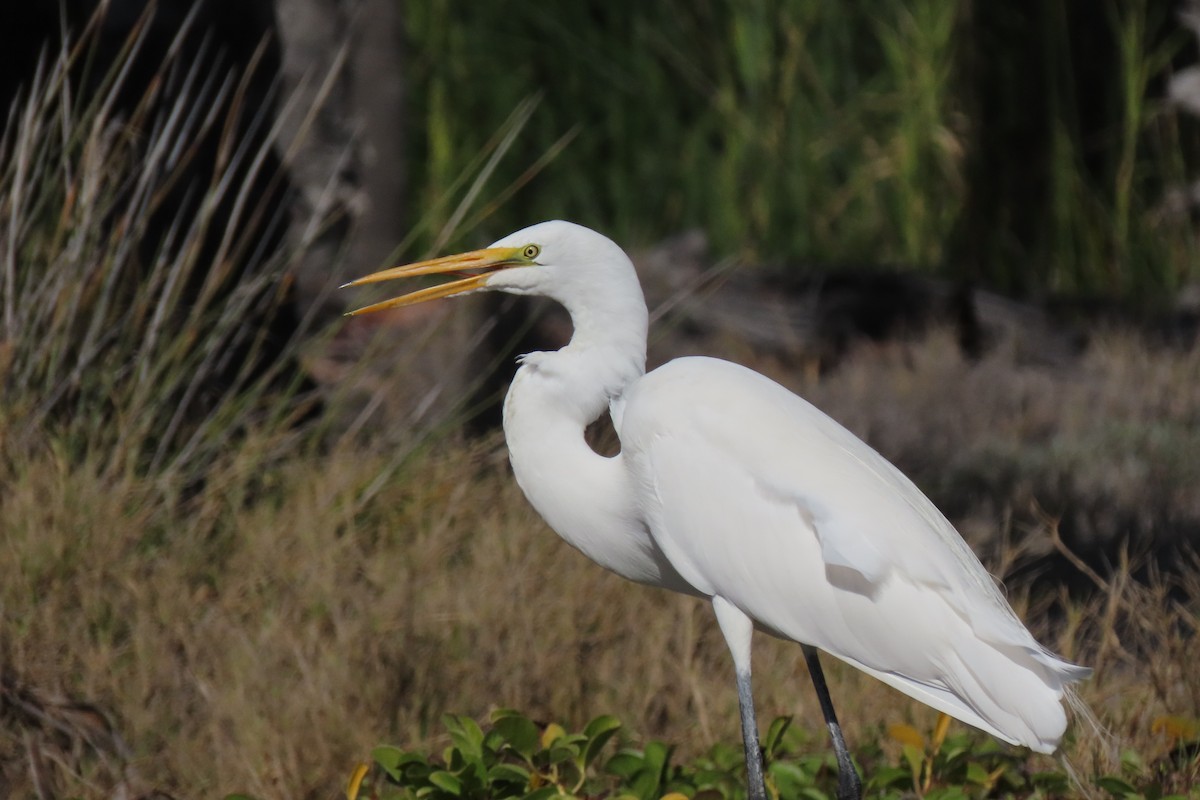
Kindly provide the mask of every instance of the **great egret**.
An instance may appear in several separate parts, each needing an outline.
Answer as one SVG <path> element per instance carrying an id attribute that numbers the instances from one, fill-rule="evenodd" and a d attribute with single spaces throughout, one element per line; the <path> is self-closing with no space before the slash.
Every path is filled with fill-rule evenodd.
<path id="1" fill-rule="evenodd" d="M 516 479 L 531 504 L 560 536 L 598 564 L 633 581 L 710 599 L 735 665 L 750 798 L 766 800 L 762 761 L 751 691 L 751 635 L 754 628 L 801 644 L 837 754 L 840 798 L 861 797 L 861 785 L 832 708 L 816 649 L 823 650 L 928 705 L 1004 740 L 1046 754 L 1056 749 L 1067 723 L 1063 700 L 1091 670 L 1068 663 L 1041 646 L 1021 623 L 984 568 L 945 517 L 899 470 L 831 418 L 780 385 L 745 367 L 713 358 L 688 356 L 645 374 L 648 313 L 635 269 L 625 253 L 608 238 L 571 222 L 551 221 L 525 228 L 484 249 L 384 270 L 346 284 L 352 286 L 414 276 L 456 273 L 459 279 L 359 309 L 359 314 L 482 290 L 549 297 L 567 308 L 575 328 L 569 344 L 558 351 L 525 354 L 504 403 L 504 430 Z M 585 442 L 584 429 L 608 409 L 622 449 L 613 457 L 598 456 Z"/>

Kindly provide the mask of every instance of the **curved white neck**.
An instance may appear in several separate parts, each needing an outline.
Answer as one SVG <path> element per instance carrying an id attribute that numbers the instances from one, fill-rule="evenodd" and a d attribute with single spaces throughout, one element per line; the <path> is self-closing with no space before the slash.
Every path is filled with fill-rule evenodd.
<path id="1" fill-rule="evenodd" d="M 605 298 L 590 297 L 587 311 L 569 307 L 576 330 L 569 345 L 556 352 L 534 352 L 524 357 L 504 403 L 504 429 L 515 477 L 531 504 L 563 539 L 606 568 L 634 581 L 686 590 L 686 585 L 675 573 L 651 539 L 642 520 L 621 455 L 608 458 L 595 454 L 584 438 L 585 427 L 601 415 L 630 385 L 644 374 L 647 314 L 639 288 L 634 299 L 627 295 L 615 306 L 606 305 Z"/>
<path id="2" fill-rule="evenodd" d="M 530 353 L 521 357 L 521 365 L 505 400 L 505 433 L 511 451 L 534 437 L 550 423 L 576 427 L 580 438 L 587 425 L 596 420 L 625 389 L 645 373 L 648 310 L 631 264 L 625 280 L 593 285 L 580 303 L 575 295 L 553 298 L 565 306 L 572 320 L 573 332 L 570 343 L 559 351 Z"/>

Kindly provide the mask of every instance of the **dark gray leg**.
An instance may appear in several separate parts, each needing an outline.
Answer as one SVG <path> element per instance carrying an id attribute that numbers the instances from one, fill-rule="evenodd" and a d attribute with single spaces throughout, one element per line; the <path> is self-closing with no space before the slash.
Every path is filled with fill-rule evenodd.
<path id="1" fill-rule="evenodd" d="M 762 752 L 758 740 L 758 731 L 751 689 L 751 672 L 750 661 L 753 624 L 749 617 L 723 598 L 715 595 L 712 602 L 717 619 L 730 650 L 735 667 L 747 772 L 748 800 L 768 800 L 764 780 Z"/>
<path id="2" fill-rule="evenodd" d="M 839 767 L 838 789 L 837 796 L 839 800 L 861 800 L 862 794 L 861 781 L 853 764 L 834 710 L 816 648 L 808 645 L 801 645 L 825 721 L 829 729 Z"/>
<path id="3" fill-rule="evenodd" d="M 738 670 L 737 675 L 737 683 L 747 774 L 748 800 L 767 800 L 763 768 L 763 758 L 758 739 L 758 730 L 751 689 L 750 673 Z"/>

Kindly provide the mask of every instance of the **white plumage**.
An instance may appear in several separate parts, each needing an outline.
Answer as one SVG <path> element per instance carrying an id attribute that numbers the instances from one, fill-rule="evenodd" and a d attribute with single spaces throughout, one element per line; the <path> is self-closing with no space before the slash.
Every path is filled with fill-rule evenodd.
<path id="1" fill-rule="evenodd" d="M 1005 740 L 1046 753 L 1054 751 L 1067 725 L 1063 696 L 1090 671 L 1064 661 L 1037 644 L 953 526 L 901 472 L 838 423 L 776 382 L 741 366 L 709 357 L 681 358 L 644 375 L 648 314 L 634 267 L 621 249 L 602 235 L 570 223 L 549 221 L 512 234 L 484 250 L 375 273 L 355 284 L 408 276 L 478 270 L 471 276 L 362 309 L 359 313 L 477 290 L 548 296 L 567 306 L 575 328 L 571 343 L 559 351 L 525 355 L 505 401 L 505 432 L 515 476 L 531 503 L 559 535 L 602 566 L 637 582 L 711 598 L 737 668 L 751 796 L 764 793 L 749 690 L 750 626 L 823 650 L 929 705 Z M 595 454 L 584 440 L 584 428 L 609 409 L 622 447 L 611 459 Z M 830 705 L 826 712 L 842 768 L 840 795 L 851 798 L 861 792 Z M 821 695 L 824 685 L 814 651 L 805 650 Z"/>
<path id="2" fill-rule="evenodd" d="M 635 477 L 652 536 L 684 579 L 705 596 L 722 596 L 764 630 L 786 639 L 812 644 L 933 707 L 1006 740 L 1042 752 L 1053 752 L 1067 725 L 1061 701 L 1065 685 L 1087 673 L 1046 652 L 1019 621 L 975 556 L 933 504 L 897 469 L 825 414 L 774 382 L 744 367 L 711 358 L 684 358 L 653 371 L 630 390 L 619 432 L 626 466 Z"/>

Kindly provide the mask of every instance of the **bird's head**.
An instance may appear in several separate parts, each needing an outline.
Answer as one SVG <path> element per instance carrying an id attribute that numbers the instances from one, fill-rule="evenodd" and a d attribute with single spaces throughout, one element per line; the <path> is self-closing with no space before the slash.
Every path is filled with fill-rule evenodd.
<path id="1" fill-rule="evenodd" d="M 355 286 L 409 277 L 450 274 L 457 276 L 456 280 L 419 290 L 352 311 L 351 316 L 479 291 L 503 291 L 508 293 L 551 297 L 572 309 L 607 294 L 633 292 L 641 303 L 641 294 L 633 266 L 623 251 L 608 238 L 585 227 L 562 221 L 550 221 L 534 225 L 506 236 L 486 248 L 382 270 L 343 285 Z"/>

